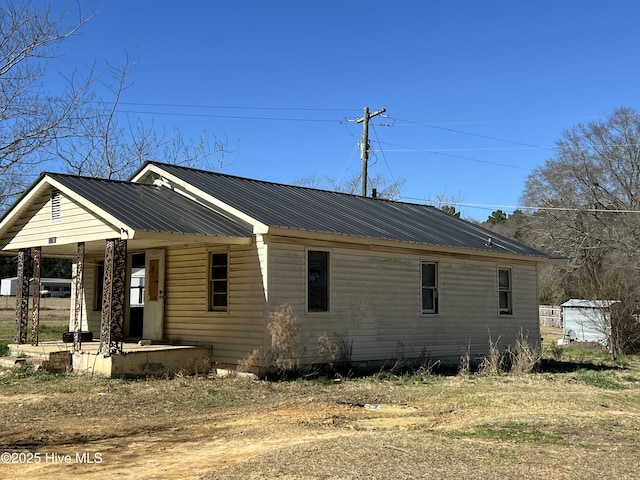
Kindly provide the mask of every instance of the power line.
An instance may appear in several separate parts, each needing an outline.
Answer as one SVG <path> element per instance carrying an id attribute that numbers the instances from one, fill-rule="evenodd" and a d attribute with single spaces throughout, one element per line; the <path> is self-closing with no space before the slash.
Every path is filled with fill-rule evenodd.
<path id="1" fill-rule="evenodd" d="M 281 121 L 310 122 L 338 123 L 342 123 L 342 120 L 330 119 L 297 118 L 285 117 L 272 117 L 252 116 L 230 115 L 204 114 L 168 112 L 146 111 L 124 110 L 118 110 L 119 113 L 129 113 L 134 114 L 174 116 L 185 117 L 212 118 L 240 119 L 243 120 L 258 120 Z"/>
<path id="2" fill-rule="evenodd" d="M 300 107 L 275 107 L 253 106 L 240 106 L 218 105 L 177 104 L 167 103 L 154 103 L 132 102 L 119 102 L 120 105 L 141 106 L 163 107 L 178 108 L 214 109 L 225 109 L 248 110 L 264 110 L 287 111 L 342 111 L 351 112 L 358 109 L 352 108 L 322 108 Z"/>
<path id="3" fill-rule="evenodd" d="M 500 166 L 510 168 L 528 171 L 533 171 L 533 169 L 511 165 L 486 160 L 482 160 L 464 156 L 449 154 L 438 151 L 426 149 L 419 149 L 385 142 L 384 144 L 404 149 L 404 151 L 408 152 L 429 153 L 437 155 L 466 160 L 475 162 L 488 164 Z M 379 142 L 381 144 L 383 143 Z"/>
<path id="4" fill-rule="evenodd" d="M 487 209 L 525 210 L 559 211 L 597 213 L 640 213 L 640 210 L 622 209 L 581 208 L 573 207 L 558 207 L 536 206 L 510 205 L 488 204 L 477 204 L 458 202 L 453 202 L 444 200 L 432 202 L 441 205 L 448 205 L 472 208 Z M 401 197 L 412 200 L 425 200 L 412 197 Z"/>
<path id="5" fill-rule="evenodd" d="M 427 123 L 418 122 L 407 120 L 397 119 L 390 117 L 394 120 L 407 123 L 408 124 L 426 127 L 450 132 L 480 138 L 523 146 L 532 148 L 552 151 L 556 151 L 556 148 L 534 145 L 526 143 L 503 139 L 495 137 L 463 131 Z"/>
<path id="6" fill-rule="evenodd" d="M 395 178 L 385 155 L 384 149 L 383 151 L 381 147 L 380 151 L 382 155 L 382 157 L 385 163 L 393 181 L 395 182 Z M 383 145 L 382 144 L 379 139 L 375 125 L 372 124 L 371 126 L 373 130 L 374 134 L 376 138 L 376 141 L 379 145 Z"/>

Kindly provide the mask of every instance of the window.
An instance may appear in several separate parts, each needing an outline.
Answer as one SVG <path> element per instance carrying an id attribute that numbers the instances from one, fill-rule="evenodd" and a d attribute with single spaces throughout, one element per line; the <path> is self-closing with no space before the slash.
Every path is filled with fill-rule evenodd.
<path id="1" fill-rule="evenodd" d="M 209 297 L 209 311 L 228 311 L 228 284 L 229 278 L 228 257 L 228 253 L 212 253 L 210 257 L 210 274 Z"/>
<path id="2" fill-rule="evenodd" d="M 307 308 L 309 312 L 324 312 L 329 310 L 329 252 L 323 251 L 308 251 L 308 265 Z"/>
<path id="3" fill-rule="evenodd" d="M 499 268 L 498 271 L 498 285 L 499 307 L 499 313 L 508 315 L 512 314 L 512 296 L 511 273 L 511 269 Z"/>
<path id="4" fill-rule="evenodd" d="M 61 193 L 57 190 L 53 190 L 51 193 L 51 218 L 52 222 L 57 222 L 61 221 Z"/>
<path id="5" fill-rule="evenodd" d="M 434 262 L 422 262 L 422 270 L 421 275 L 422 279 L 421 283 L 422 289 L 422 313 L 426 313 L 433 314 L 438 313 L 438 289 L 437 291 L 438 264 Z"/>

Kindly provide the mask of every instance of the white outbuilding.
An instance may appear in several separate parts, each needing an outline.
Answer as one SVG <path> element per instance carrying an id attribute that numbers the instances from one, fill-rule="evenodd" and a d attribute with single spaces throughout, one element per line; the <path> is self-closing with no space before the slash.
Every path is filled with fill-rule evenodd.
<path id="1" fill-rule="evenodd" d="M 612 300 L 595 300 L 571 299 L 561 305 L 562 311 L 563 337 L 565 342 L 575 341 L 592 342 L 598 342 L 604 345 L 607 343 L 607 332 L 609 331 L 611 323 L 611 309 L 612 305 L 619 302 Z"/>

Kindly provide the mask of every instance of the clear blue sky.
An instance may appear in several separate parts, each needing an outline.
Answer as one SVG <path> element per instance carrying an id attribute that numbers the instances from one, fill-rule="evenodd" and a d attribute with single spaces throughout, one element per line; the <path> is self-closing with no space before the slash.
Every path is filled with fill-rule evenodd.
<path id="1" fill-rule="evenodd" d="M 367 105 L 373 111 L 386 107 L 388 117 L 372 119 L 370 135 L 373 150 L 369 173 L 407 179 L 401 195 L 404 200 L 420 203 L 442 194 L 456 197 L 465 204 L 490 204 L 488 208 L 461 207 L 464 216 L 483 220 L 495 209 L 518 205 L 527 175 L 553 154 L 553 148 L 563 131 L 579 123 L 600 119 L 622 105 L 640 109 L 640 28 L 640 3 L 629 0 L 443 1 L 333 0 L 313 1 L 166 0 L 82 0 L 83 11 L 102 10 L 67 47 L 68 53 L 51 65 L 60 71 L 122 62 L 126 56 L 139 61 L 130 79 L 134 84 L 123 94 L 121 112 L 168 130 L 177 127 L 184 137 L 197 137 L 205 130 L 241 144 L 237 160 L 222 171 L 230 174 L 287 183 L 312 175 L 344 179 L 360 169 L 358 142 L 363 126 L 353 123 Z M 70 12 L 78 7 L 71 1 Z"/>

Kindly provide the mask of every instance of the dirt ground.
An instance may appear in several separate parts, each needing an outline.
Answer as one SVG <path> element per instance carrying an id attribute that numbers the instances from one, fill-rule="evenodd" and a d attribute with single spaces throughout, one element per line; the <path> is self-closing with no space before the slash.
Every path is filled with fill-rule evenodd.
<path id="1" fill-rule="evenodd" d="M 86 419 L 79 413 L 75 419 L 69 415 L 45 418 L 22 418 L 5 430 L 1 444 L 5 444 L 5 451 L 39 452 L 39 458 L 19 459 L 13 464 L 5 464 L 0 467 L 3 478 L 88 478 L 104 478 L 105 471 L 118 477 L 135 479 L 198 478 L 207 473 L 239 464 L 249 459 L 289 447 L 344 437 L 352 437 L 383 429 L 402 429 L 437 424 L 442 413 L 426 413 L 420 408 L 409 406 L 326 403 L 313 398 L 303 399 L 298 398 L 283 404 L 268 402 L 225 411 L 168 418 L 134 418 L 118 419 L 117 412 L 111 417 Z M 0 395 L 0 408 L 23 408 L 27 405 L 50 401 L 51 397 L 45 394 L 9 396 Z M 92 391 L 87 397 L 111 395 Z"/>
<path id="2" fill-rule="evenodd" d="M 114 478 L 141 479 L 250 479 L 285 478 L 289 479 L 450 478 L 530 478 L 534 474 L 546 478 L 601 478 L 604 464 L 611 478 L 636 478 L 638 447 L 631 442 L 640 431 L 639 406 L 621 408 L 613 397 L 558 378 L 559 387 L 570 392 L 573 404 L 568 408 L 553 406 L 553 411 L 540 407 L 534 398 L 512 402 L 526 391 L 535 397 L 545 380 L 504 380 L 505 398 L 493 404 L 479 392 L 464 405 L 460 403 L 471 392 L 455 398 L 439 397 L 437 385 L 362 384 L 341 392 L 332 386 L 317 389 L 294 385 L 271 385 L 239 379 L 201 381 L 201 388 L 213 388 L 220 381 L 232 390 L 255 389 L 252 400 L 235 407 L 213 405 L 197 413 L 182 413 L 162 404 L 138 416 L 134 405 L 131 412 L 117 407 L 127 395 L 128 389 L 109 391 L 107 382 L 83 393 L 59 391 L 55 393 L 0 395 L 0 409 L 12 409 L 16 414 L 6 416 L 0 448 L 5 457 L 0 468 L 1 478 L 103 479 L 107 473 Z M 513 429 L 513 435 L 475 435 L 476 428 L 495 424 L 495 433 Z M 468 389 L 458 379 L 445 379 L 442 389 Z M 194 389 L 192 380 L 173 380 L 172 388 Z M 361 399 L 387 399 L 394 403 L 362 404 Z M 404 399 L 409 402 L 398 404 L 396 399 Z M 580 413 L 570 410 L 582 406 Z"/>
<path id="3" fill-rule="evenodd" d="M 300 479 L 471 478 L 530 478 L 534 476 L 553 479 L 602 478 L 605 466 L 608 478 L 635 479 L 639 449 L 636 441 L 640 432 L 640 376 L 637 368 L 630 372 L 611 373 L 610 380 L 615 387 L 605 389 L 588 385 L 575 375 L 562 373 L 496 377 L 431 376 L 395 379 L 277 382 L 209 376 L 134 381 L 28 375 L 24 378 L 0 371 L 0 478 L 103 479 L 107 476 L 130 479 Z"/>

